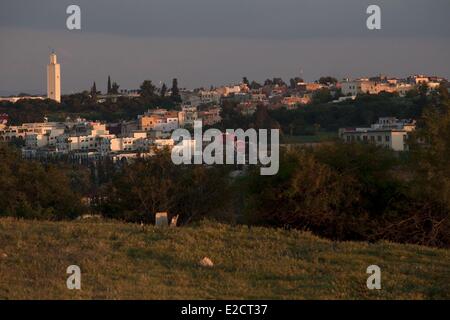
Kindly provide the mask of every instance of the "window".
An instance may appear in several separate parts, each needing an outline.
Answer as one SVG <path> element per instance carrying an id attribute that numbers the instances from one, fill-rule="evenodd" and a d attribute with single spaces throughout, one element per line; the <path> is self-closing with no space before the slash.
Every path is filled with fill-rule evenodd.
<path id="1" fill-rule="evenodd" d="M 388 142 L 390 141 L 390 136 L 385 136 L 385 141 Z"/>
<path id="2" fill-rule="evenodd" d="M 382 136 L 377 136 L 377 139 L 380 143 L 382 140 Z"/>

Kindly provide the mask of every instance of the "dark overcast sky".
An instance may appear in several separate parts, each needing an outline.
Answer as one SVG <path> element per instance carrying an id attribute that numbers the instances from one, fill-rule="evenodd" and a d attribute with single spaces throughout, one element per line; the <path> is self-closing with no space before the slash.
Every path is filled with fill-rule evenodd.
<path id="1" fill-rule="evenodd" d="M 242 76 L 261 81 L 268 77 L 279 76 L 286 78 L 297 76 L 303 69 L 303 76 L 310 81 L 327 74 L 339 77 L 352 77 L 382 73 L 401 76 L 416 73 L 431 73 L 450 77 L 450 0 L 223 0 L 38 0 L 0 0 L 0 94 L 22 91 L 45 92 L 45 66 L 48 59 L 49 47 L 55 48 L 62 66 L 63 93 L 87 89 L 95 79 L 100 89 L 104 89 L 108 73 L 124 88 L 136 88 L 143 79 L 150 79 L 157 83 L 161 81 L 169 83 L 172 77 L 178 77 L 182 86 L 192 87 L 224 84 L 239 81 Z M 66 29 L 66 7 L 71 4 L 80 5 L 82 12 L 82 31 L 70 31 Z M 369 31 L 366 27 L 366 9 L 369 4 L 378 4 L 382 10 L 382 31 Z"/>

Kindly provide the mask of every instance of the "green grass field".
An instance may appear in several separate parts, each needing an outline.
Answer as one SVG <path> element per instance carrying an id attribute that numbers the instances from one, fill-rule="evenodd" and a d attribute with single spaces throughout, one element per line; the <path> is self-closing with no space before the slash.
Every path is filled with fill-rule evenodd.
<path id="1" fill-rule="evenodd" d="M 350 242 L 338 243 L 322 239 L 303 232 L 261 228 L 234 227 L 213 222 L 204 222 L 195 226 L 161 230 L 149 226 L 144 230 L 138 225 L 107 221 L 54 222 L 26 221 L 4 218 L 0 220 L 0 299 L 439 299 L 450 298 L 450 251 L 411 245 L 401 245 L 384 242 L 376 244 Z M 372 264 L 380 265 L 382 272 L 382 290 L 368 290 L 366 286 L 366 268 Z M 68 290 L 66 286 L 66 267 L 74 264 L 80 266 L 82 273 L 81 290 Z M 212 268 L 201 267 L 198 262 L 207 255 L 214 263 Z"/>

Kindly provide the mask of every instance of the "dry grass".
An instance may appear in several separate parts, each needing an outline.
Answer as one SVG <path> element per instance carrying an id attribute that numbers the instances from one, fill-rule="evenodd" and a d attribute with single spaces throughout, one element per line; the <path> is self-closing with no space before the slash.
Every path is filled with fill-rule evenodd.
<path id="1" fill-rule="evenodd" d="M 92 222 L 50 222 L 22 221 L 7 218 L 0 220 L 0 299 L 356 299 L 437 299 L 450 298 L 450 251 L 417 246 L 386 243 L 371 244 L 361 243 L 334 243 L 303 232 L 258 228 L 236 227 L 210 222 L 190 227 L 160 230 L 149 227 L 144 231 L 137 225 L 108 221 Z M 73 291 L 66 289 L 66 267 L 73 264 L 80 265 L 82 272 L 82 291 Z M 366 267 L 372 264 L 378 264 L 382 270 L 382 290 L 371 291 L 366 288 Z M 215 265 L 211 268 L 199 267 L 199 260 L 205 256 L 209 256 Z"/>

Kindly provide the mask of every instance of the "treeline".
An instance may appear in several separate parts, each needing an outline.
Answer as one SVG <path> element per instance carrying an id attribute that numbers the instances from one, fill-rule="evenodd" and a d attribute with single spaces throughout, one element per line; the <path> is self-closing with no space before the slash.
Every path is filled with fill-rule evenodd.
<path id="1" fill-rule="evenodd" d="M 242 115 L 237 103 L 229 102 L 223 103 L 221 116 L 223 120 L 219 127 L 223 129 L 230 128 L 268 127 L 280 129 L 282 134 L 294 136 L 303 135 L 314 135 L 320 132 L 337 132 L 339 128 L 369 126 L 377 121 L 381 117 L 396 117 L 400 119 L 416 119 L 420 117 L 430 97 L 418 91 L 412 91 L 405 97 L 400 97 L 396 94 L 384 93 L 377 95 L 359 95 L 356 99 L 339 103 L 322 103 L 316 102 L 290 110 L 283 108 L 271 110 L 263 106 L 258 106 L 254 114 L 246 116 Z"/>
<path id="2" fill-rule="evenodd" d="M 40 162 L 23 160 L 20 154 L 16 149 L 0 142 L 0 216 L 11 216 L 34 219 L 55 219 L 55 220 L 76 218 L 89 209 L 83 205 L 82 197 L 84 190 L 88 189 L 90 184 L 89 171 L 82 167 L 73 167 L 62 164 L 57 165 L 53 164 L 46 165 Z"/>
<path id="3" fill-rule="evenodd" d="M 360 240 L 373 242 L 382 239 L 403 243 L 413 243 L 448 247 L 450 243 L 450 204 L 448 200 L 449 189 L 437 186 L 429 177 L 430 172 L 413 160 L 400 159 L 387 150 L 368 145 L 356 144 L 335 144 L 321 147 L 315 150 L 297 149 L 283 154 L 281 170 L 277 176 L 263 177 L 254 172 L 248 182 L 248 200 L 246 206 L 248 223 L 270 226 L 304 229 L 319 235 L 336 240 Z M 449 176 L 438 181 L 448 185 Z"/>
<path id="4" fill-rule="evenodd" d="M 85 118 L 89 120 L 98 120 L 112 122 L 135 119 L 137 115 L 142 114 L 149 109 L 161 106 L 165 107 L 169 109 L 175 108 L 175 104 L 168 98 L 157 98 L 151 101 L 147 102 L 138 98 L 119 98 L 115 101 L 107 101 L 98 103 L 91 99 L 87 92 L 68 96 L 63 96 L 60 104 L 48 99 L 44 100 L 20 100 L 16 103 L 0 102 L 0 113 L 6 113 L 9 117 L 9 124 L 14 125 L 19 125 L 23 123 L 38 122 L 43 122 L 46 117 L 50 121 L 65 121 L 67 117 L 75 118 L 78 117 Z"/>
<path id="5" fill-rule="evenodd" d="M 337 132 L 338 128 L 346 127 L 369 126 L 377 121 L 379 117 L 386 117 L 390 116 L 405 119 L 415 119 L 419 118 L 426 104 L 427 98 L 417 93 L 412 92 L 406 97 L 400 97 L 396 94 L 382 93 L 378 95 L 359 95 L 355 100 L 342 102 L 335 104 L 317 104 L 307 105 L 294 110 L 281 109 L 270 111 L 270 116 L 280 124 L 281 128 L 285 134 L 296 135 L 310 135 L 314 134 L 319 130 Z"/>
<path id="6" fill-rule="evenodd" d="M 9 117 L 9 124 L 14 125 L 33 122 L 43 122 L 46 117 L 51 121 L 64 121 L 68 117 L 74 118 L 77 117 L 85 118 L 89 120 L 98 120 L 110 122 L 135 119 L 137 115 L 142 114 L 149 109 L 160 107 L 168 109 L 177 109 L 181 100 L 177 80 L 174 79 L 170 94 L 167 94 L 167 89 L 164 84 L 162 88 L 155 87 L 150 80 L 145 80 L 140 87 L 140 96 L 136 97 L 113 97 L 101 102 L 97 102 L 97 95 L 93 92 L 86 91 L 61 97 L 61 104 L 49 99 L 42 100 L 26 99 L 19 100 L 15 103 L 5 102 L 7 101 L 0 102 L 0 113 L 6 113 Z"/>
<path id="7" fill-rule="evenodd" d="M 180 222 L 185 223 L 208 216 L 220 217 L 224 213 L 223 208 L 231 208 L 229 202 L 231 189 L 229 173 L 234 167 L 226 166 L 177 166 L 172 163 L 169 151 L 165 150 L 150 158 L 136 160 L 131 163 L 124 162 L 112 163 L 109 159 L 85 165 L 70 165 L 69 161 L 51 160 L 44 162 L 26 160 L 22 158 L 18 149 L 5 143 L 0 143 L 0 216 L 12 216 L 22 218 L 56 220 L 77 218 L 85 214 L 100 214 L 106 217 L 132 222 L 154 223 L 155 212 L 164 211 L 180 215 Z"/>

